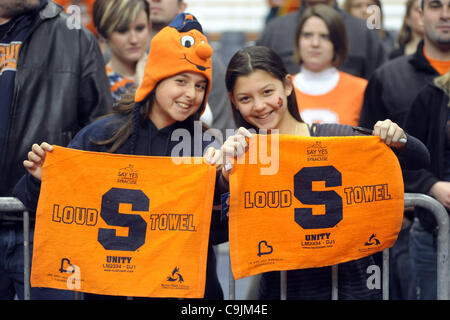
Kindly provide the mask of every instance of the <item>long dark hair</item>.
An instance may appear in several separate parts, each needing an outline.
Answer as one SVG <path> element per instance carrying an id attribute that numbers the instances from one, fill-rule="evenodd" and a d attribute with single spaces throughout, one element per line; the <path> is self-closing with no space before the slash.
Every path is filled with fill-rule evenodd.
<path id="1" fill-rule="evenodd" d="M 280 56 L 271 49 L 264 46 L 251 46 L 238 50 L 231 59 L 228 65 L 225 78 L 227 90 L 229 94 L 233 95 L 235 84 L 238 78 L 242 76 L 247 76 L 257 70 L 262 70 L 267 72 L 284 83 L 285 83 L 288 72 Z M 292 93 L 288 96 L 287 107 L 290 114 L 299 122 L 303 122 L 299 112 L 294 89 Z M 251 129 L 258 131 L 258 128 L 256 128 L 245 120 L 235 106 L 231 100 L 233 116 L 236 126 Z"/>
<path id="2" fill-rule="evenodd" d="M 100 118 L 109 117 L 114 114 L 118 115 L 122 115 L 124 120 L 115 132 L 113 132 L 111 138 L 101 141 L 95 141 L 91 140 L 92 143 L 99 145 L 110 145 L 108 152 L 115 153 L 131 136 L 131 149 L 130 153 L 134 154 L 139 126 L 150 120 L 150 114 L 155 97 L 155 91 L 159 84 L 159 82 L 152 92 L 148 95 L 146 99 L 141 102 L 136 103 L 134 99 L 135 92 L 131 91 L 123 95 L 121 99 L 115 107 L 114 105 L 112 112 Z M 202 107 L 198 111 L 183 121 L 183 127 L 193 133 L 195 121 L 199 121 L 202 113 Z M 202 122 L 202 130 L 204 131 L 210 128 Z M 206 93 L 201 105 L 206 105 Z"/>
<path id="3" fill-rule="evenodd" d="M 130 92 L 124 94 L 118 104 L 113 107 L 112 112 L 100 118 L 109 117 L 114 114 L 123 116 L 123 121 L 116 131 L 112 133 L 111 137 L 102 141 L 97 141 L 91 140 L 91 142 L 97 145 L 110 145 L 108 152 L 113 153 L 123 145 L 125 141 L 137 131 L 137 125 L 136 120 L 138 117 L 138 121 L 141 125 L 145 120 L 149 118 L 151 108 L 154 98 L 154 91 L 144 101 L 140 103 L 138 110 L 136 110 L 136 104 L 134 100 L 134 89 Z M 133 145 L 131 149 L 135 149 Z"/>
<path id="4" fill-rule="evenodd" d="M 418 0 L 407 0 L 406 4 L 405 5 L 405 12 L 401 28 L 398 35 L 398 40 L 397 40 L 400 47 L 405 46 L 412 40 L 413 36 L 413 32 L 412 28 L 408 25 L 406 21 L 409 16 L 410 16 L 411 12 L 412 11 L 415 4 Z"/>

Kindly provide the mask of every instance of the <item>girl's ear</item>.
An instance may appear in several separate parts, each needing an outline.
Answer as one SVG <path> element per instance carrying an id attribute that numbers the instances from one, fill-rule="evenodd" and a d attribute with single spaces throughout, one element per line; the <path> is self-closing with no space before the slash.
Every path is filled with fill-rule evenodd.
<path id="1" fill-rule="evenodd" d="M 293 90 L 292 76 L 289 74 L 288 73 L 285 77 L 284 81 L 284 85 L 286 96 L 290 96 Z"/>

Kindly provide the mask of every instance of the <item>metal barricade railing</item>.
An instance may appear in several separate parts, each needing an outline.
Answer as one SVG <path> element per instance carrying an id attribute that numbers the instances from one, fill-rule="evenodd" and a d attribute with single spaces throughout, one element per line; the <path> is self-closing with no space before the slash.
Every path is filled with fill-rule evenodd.
<path id="1" fill-rule="evenodd" d="M 450 292 L 449 277 L 450 271 L 449 252 L 449 218 L 446 210 L 438 201 L 431 197 L 423 194 L 405 193 L 404 203 L 405 207 L 421 207 L 434 214 L 439 228 L 437 238 L 437 300 L 449 300 Z M 22 218 L 18 217 L 17 220 L 23 220 L 24 272 L 24 299 L 29 301 L 30 297 L 30 218 L 28 209 L 24 206 L 22 202 L 16 198 L 8 197 L 0 198 L 0 219 L 12 219 L 2 214 L 6 212 L 23 212 Z M 389 248 L 383 251 L 383 273 L 382 285 L 383 291 L 382 296 L 384 300 L 389 300 Z M 338 295 L 338 265 L 332 266 L 332 299 L 337 301 Z M 280 297 L 282 301 L 287 299 L 287 276 L 286 271 L 281 271 L 280 282 L 281 293 Z M 231 264 L 230 262 L 229 277 L 229 299 L 234 300 L 236 296 L 235 291 L 236 290 L 235 281 L 231 269 Z M 81 299 L 77 291 L 74 299 Z"/>
<path id="2" fill-rule="evenodd" d="M 449 248 L 449 218 L 446 210 L 438 201 L 431 197 L 423 194 L 409 193 L 405 193 L 404 198 L 404 207 L 421 207 L 426 209 L 434 215 L 437 221 L 439 227 L 437 239 L 437 300 L 449 300 L 450 292 L 449 293 L 450 284 L 449 273 L 450 275 Z M 382 294 L 382 300 L 389 300 L 389 249 L 383 250 Z M 332 267 L 332 289 L 331 296 L 332 300 L 338 300 L 338 264 Z M 287 275 L 286 271 L 280 271 L 280 300 L 287 300 Z M 235 291 L 235 281 L 231 269 L 231 264 L 230 262 L 229 279 L 229 299 L 234 300 L 236 296 Z"/>
<path id="3" fill-rule="evenodd" d="M 0 219 L 9 220 L 23 220 L 23 233 L 24 259 L 24 300 L 30 300 L 30 219 L 29 212 L 22 202 L 16 198 L 12 197 L 2 197 L 0 200 Z M 5 212 L 22 212 L 24 216 L 16 218 L 4 215 Z"/>
<path id="4" fill-rule="evenodd" d="M 410 206 L 415 206 L 423 208 L 434 214 L 438 225 L 437 246 L 437 300 L 448 300 L 450 295 L 449 288 L 449 236 L 450 238 L 449 229 L 449 219 L 447 211 L 438 201 L 431 197 L 423 194 L 411 194 L 405 193 L 405 207 Z"/>

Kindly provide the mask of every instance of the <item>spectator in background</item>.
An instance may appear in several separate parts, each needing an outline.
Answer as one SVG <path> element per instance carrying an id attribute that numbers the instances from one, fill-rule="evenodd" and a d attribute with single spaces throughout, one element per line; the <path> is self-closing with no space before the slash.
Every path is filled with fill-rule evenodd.
<path id="1" fill-rule="evenodd" d="M 282 58 L 290 74 L 294 74 L 299 72 L 299 67 L 293 58 L 295 38 L 294 40 L 295 29 L 301 14 L 306 8 L 319 3 L 329 5 L 338 11 L 342 18 L 346 27 L 349 44 L 349 50 L 347 58 L 340 67 L 341 70 L 356 76 L 368 79 L 370 75 L 374 72 L 376 68 L 386 61 L 387 56 L 380 38 L 375 30 L 369 30 L 364 22 L 352 16 L 339 8 L 338 7 L 335 0 L 303 0 L 298 11 L 294 12 L 272 19 L 265 29 L 256 43 L 259 45 L 268 46 L 277 52 Z"/>
<path id="2" fill-rule="evenodd" d="M 431 162 L 430 167 L 415 171 L 406 171 L 405 176 L 406 191 L 427 194 L 435 198 L 449 211 L 450 207 L 450 120 L 449 106 L 450 82 L 450 71 L 426 85 L 417 96 L 412 105 L 405 124 L 405 128 L 409 133 L 413 134 L 425 144 L 430 152 Z M 413 271 L 416 279 L 415 286 L 415 298 L 426 300 L 435 300 L 437 296 L 437 234 L 438 228 L 434 215 L 421 208 L 415 208 L 417 219 L 414 220 L 411 230 L 410 250 L 413 263 Z"/>
<path id="3" fill-rule="evenodd" d="M 359 78 L 337 69 L 345 59 L 348 52 L 348 44 L 345 26 L 340 15 L 331 7 L 324 5 L 317 5 L 306 9 L 301 17 L 295 33 L 295 46 L 294 59 L 300 66 L 300 72 L 292 77 L 296 94 L 297 102 L 302 119 L 308 124 L 325 122 L 352 125 L 357 125 L 367 83 L 367 79 Z"/>
<path id="4" fill-rule="evenodd" d="M 65 146 L 78 131 L 97 117 L 107 113 L 112 106 L 112 102 L 102 56 L 95 37 L 83 26 L 79 29 L 69 27 L 70 22 L 62 12 L 63 8 L 51 1 L 43 0 L 1 0 L 0 5 L 0 197 L 11 197 L 13 188 L 25 171 L 21 163 L 27 156 L 31 144 L 35 141 L 48 141 L 53 144 Z M 1 219 L 0 224 L 0 299 L 12 299 L 17 293 L 18 299 L 23 299 L 24 280 L 23 276 L 24 260 L 22 223 Z M 73 292 L 40 288 L 31 288 L 31 299 L 73 299 Z M 35 223 L 31 223 L 30 229 L 31 247 Z M 1 53 L 6 51 L 14 54 L 8 56 Z"/>
<path id="5" fill-rule="evenodd" d="M 285 0 L 267 0 L 269 8 L 269 12 L 266 18 L 265 23 L 267 23 L 273 18 L 277 16 L 281 6 L 282 6 Z"/>
<path id="6" fill-rule="evenodd" d="M 419 44 L 415 54 L 398 57 L 388 62 L 377 70 L 369 81 L 366 91 L 359 124 L 364 127 L 369 128 L 379 120 L 389 118 L 403 126 L 410 108 L 417 94 L 425 84 L 435 77 L 448 71 L 450 64 L 450 34 L 447 30 L 450 26 L 450 0 L 422 0 L 420 14 L 424 29 L 424 39 Z M 410 239 L 413 235 L 410 230 L 413 217 L 405 210 L 404 227 L 394 247 L 390 250 L 392 270 L 389 274 L 399 277 L 399 283 L 400 291 L 391 295 L 397 295 L 402 299 L 414 299 L 412 284 L 414 280 L 409 252 L 409 245 Z"/>
<path id="7" fill-rule="evenodd" d="M 398 46 L 396 40 L 397 36 L 396 32 L 390 30 L 386 30 L 383 26 L 383 18 L 384 18 L 382 5 L 381 0 L 345 0 L 343 6 L 344 10 L 350 14 L 363 20 L 370 23 L 380 23 L 374 26 L 377 30 L 383 42 L 385 49 L 388 54 L 394 50 Z M 372 10 L 368 8 L 371 6 L 376 6 L 379 8 L 376 10 Z M 379 13 L 379 16 L 373 16 Z"/>
<path id="8" fill-rule="evenodd" d="M 278 15 L 284 15 L 298 10 L 301 4 L 301 0 L 284 0 L 282 4 L 278 13 Z"/>
<path id="9" fill-rule="evenodd" d="M 274 17 L 284 15 L 294 11 L 298 10 L 300 6 L 301 0 L 268 0 L 268 4 L 270 8 L 269 12 L 265 20 L 266 24 Z"/>
<path id="10" fill-rule="evenodd" d="M 139 86 L 143 76 L 149 43 L 149 14 L 149 5 L 146 0 L 96 0 L 93 9 L 93 13 L 94 23 L 99 35 L 108 47 L 110 54 L 110 59 L 106 66 L 107 73 L 113 98 L 115 105 L 121 99 L 122 95 L 134 90 Z"/>
<path id="11" fill-rule="evenodd" d="M 95 35 L 97 35 L 93 20 L 93 5 L 95 0 L 53 0 L 57 3 L 63 6 L 66 11 L 67 11 L 68 7 L 72 5 L 75 5 L 79 7 L 81 11 L 81 23 Z"/>
<path id="12" fill-rule="evenodd" d="M 212 58 L 213 78 L 211 88 L 211 92 L 208 98 L 208 107 L 201 119 L 210 127 L 221 130 L 224 137 L 226 133 L 226 129 L 235 129 L 235 125 L 232 116 L 227 93 L 224 82 L 225 74 L 225 67 L 217 55 L 213 54 Z M 150 36 L 151 38 L 158 32 L 167 25 L 175 18 L 177 14 L 185 12 L 188 4 L 182 0 L 147 0 L 150 5 L 150 15 L 151 25 Z"/>
<path id="13" fill-rule="evenodd" d="M 423 0 L 421 8 L 421 19 L 424 26 L 424 39 L 419 44 L 416 51 L 413 55 L 400 57 L 389 61 L 378 69 L 370 79 L 365 93 L 365 97 L 359 124 L 370 129 L 378 120 L 388 118 L 397 123 L 403 125 L 408 111 L 416 95 L 426 82 L 438 75 L 446 73 L 450 65 L 450 34 L 447 30 L 450 26 L 450 11 L 448 7 L 450 0 Z"/>
<path id="14" fill-rule="evenodd" d="M 399 33 L 398 38 L 398 43 L 399 47 L 392 52 L 389 57 L 391 59 L 402 55 L 406 55 L 413 54 L 417 49 L 419 42 L 423 39 L 424 29 L 421 19 L 420 15 L 419 0 L 408 0 L 406 3 L 406 8 L 402 26 Z"/>

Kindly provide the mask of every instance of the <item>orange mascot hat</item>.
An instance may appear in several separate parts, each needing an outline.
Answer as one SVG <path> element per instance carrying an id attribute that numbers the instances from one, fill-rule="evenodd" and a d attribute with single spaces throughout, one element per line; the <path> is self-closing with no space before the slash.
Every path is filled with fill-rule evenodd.
<path id="1" fill-rule="evenodd" d="M 201 115 L 204 111 L 208 94 L 210 90 L 212 78 L 212 71 L 211 58 L 213 51 L 204 34 L 201 26 L 197 20 L 193 15 L 186 13 L 181 13 L 171 23 L 155 35 L 151 42 L 149 56 L 145 67 L 144 76 L 141 84 L 137 90 L 135 96 L 135 102 L 138 103 L 146 99 L 157 83 L 165 78 L 170 77 L 182 72 L 190 71 L 199 73 L 205 76 L 208 81 L 207 88 L 202 106 L 199 111 Z"/>

